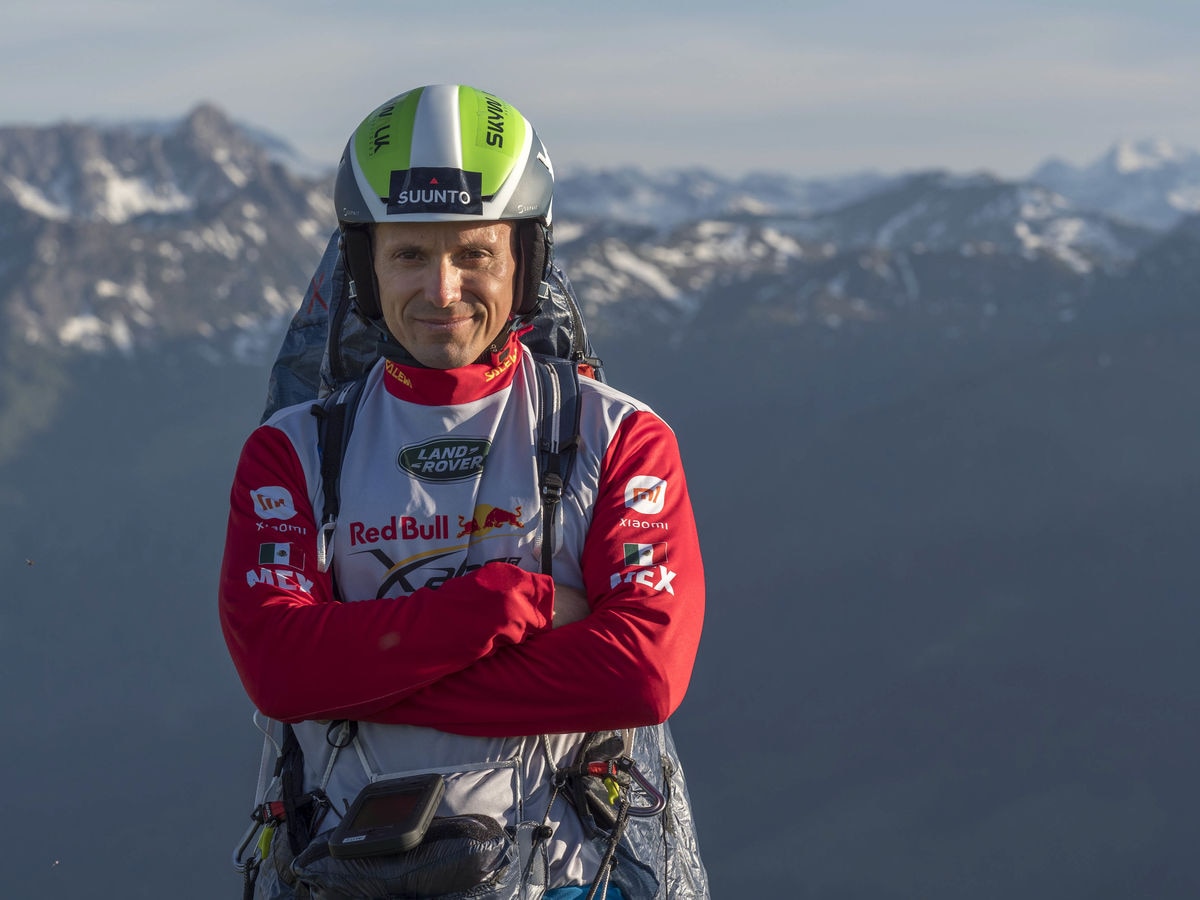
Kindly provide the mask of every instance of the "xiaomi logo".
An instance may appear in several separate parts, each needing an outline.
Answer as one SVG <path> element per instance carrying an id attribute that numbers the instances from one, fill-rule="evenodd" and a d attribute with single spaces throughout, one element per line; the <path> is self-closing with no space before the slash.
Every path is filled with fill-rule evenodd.
<path id="1" fill-rule="evenodd" d="M 268 486 L 251 491 L 251 498 L 257 516 L 262 519 L 271 519 L 286 520 L 292 518 L 296 513 L 290 491 L 280 486 Z"/>
<path id="2" fill-rule="evenodd" d="M 664 507 L 667 482 L 657 476 L 639 475 L 628 480 L 625 490 L 625 506 L 630 509 L 643 514 L 653 515 L 661 513 Z"/>

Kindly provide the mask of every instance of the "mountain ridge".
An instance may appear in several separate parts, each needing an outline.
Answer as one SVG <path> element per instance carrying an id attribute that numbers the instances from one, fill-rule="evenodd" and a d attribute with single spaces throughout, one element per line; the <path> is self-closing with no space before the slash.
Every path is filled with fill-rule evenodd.
<path id="1" fill-rule="evenodd" d="M 299 295 L 334 222 L 329 206 L 330 176 L 314 178 L 285 166 L 286 142 L 235 123 L 213 104 L 199 104 L 176 123 L 106 126 L 0 127 L 0 224 L 1 314 L 27 343 L 131 353 L 141 343 L 188 333 L 201 340 L 236 330 L 277 330 L 299 301 Z M 866 251 L 900 255 L 954 249 L 965 254 L 1050 257 L 1074 270 L 1082 282 L 1129 268 L 1139 252 L 1183 218 L 1151 226 L 1073 203 L 1068 195 L 1035 182 L 1009 182 L 984 173 L 964 175 L 941 171 L 803 179 L 778 173 L 755 173 L 731 180 L 697 169 L 651 175 L 629 167 L 562 177 L 556 204 L 558 246 L 589 312 L 603 318 L 615 285 L 633 286 L 636 303 L 650 298 L 676 306 L 681 324 L 705 293 L 697 288 L 715 279 L 710 270 L 728 264 L 769 272 L 791 258 L 818 259 Z M 728 234 L 748 225 L 762 238 L 740 262 L 729 259 Z M 1167 204 L 1182 188 L 1164 188 L 1161 178 L 1142 185 L 1141 207 Z M 288 257 L 286 268 L 262 272 L 261 247 L 270 245 L 272 258 Z M 1156 145 L 1164 166 L 1196 156 Z M 1058 184 L 1081 177 L 1058 164 Z M 703 230 L 721 237 L 705 248 Z M 1117 199 L 1118 206 L 1130 204 L 1128 188 Z"/>
<path id="2" fill-rule="evenodd" d="M 856 341 L 873 329 L 924 329 L 937 343 L 1018 326 L 1030 332 L 1067 328 L 1094 297 L 1118 293 L 1134 298 L 1178 267 L 1187 275 L 1200 238 L 1186 213 L 1166 224 L 1138 224 L 1111 212 L 1082 207 L 1066 194 L 1036 182 L 934 170 L 887 176 L 867 173 L 823 180 L 761 172 L 730 179 L 697 169 L 653 174 L 628 167 L 562 176 L 555 208 L 557 256 L 573 283 L 596 339 L 678 347 L 724 333 L 748 334 L 765 327 L 804 345 Z M 202 102 L 175 122 L 114 125 L 3 126 L 0 135 L 0 378 L 18 384 L 33 351 L 69 360 L 82 353 L 138 354 L 182 340 L 195 342 L 212 361 L 237 362 L 248 348 L 277 343 L 335 226 L 329 198 L 333 179 L 289 167 L 287 142 L 231 120 L 216 106 Z M 1136 151 L 1156 162 L 1131 168 L 1113 196 L 1121 209 L 1138 190 L 1141 208 L 1168 206 L 1195 155 L 1158 144 Z M 14 446 L 47 415 L 16 391 L 0 397 L 0 445 Z M 1136 152 L 1115 148 L 1093 168 L 1111 182 L 1117 159 Z M 1057 180 L 1080 186 L 1083 176 L 1061 163 Z M 46 376 L 44 408 L 54 406 L 58 379 Z"/>

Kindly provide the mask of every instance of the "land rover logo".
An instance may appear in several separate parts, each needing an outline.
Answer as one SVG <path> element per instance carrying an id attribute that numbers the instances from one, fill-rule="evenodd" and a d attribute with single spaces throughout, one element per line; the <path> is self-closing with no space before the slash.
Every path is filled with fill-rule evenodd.
<path id="1" fill-rule="evenodd" d="M 414 445 L 403 447 L 398 454 L 398 464 L 400 468 L 421 480 L 435 482 L 449 482 L 466 480 L 478 476 L 481 472 L 490 447 L 490 441 L 483 439 L 436 438 Z"/>

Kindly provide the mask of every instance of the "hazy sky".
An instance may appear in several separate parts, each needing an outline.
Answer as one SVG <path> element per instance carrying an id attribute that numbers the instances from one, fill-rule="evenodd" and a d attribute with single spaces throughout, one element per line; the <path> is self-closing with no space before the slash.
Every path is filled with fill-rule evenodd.
<path id="1" fill-rule="evenodd" d="M 869 168 L 890 171 L 936 166 L 1020 176 L 1052 154 L 1078 163 L 1093 160 L 1119 138 L 1157 137 L 1200 150 L 1200 3 L 1195 0 L 975 0 L 741 0 L 729 3 L 607 0 L 598 3 L 305 0 L 5 0 L 0 15 L 0 123 L 179 117 L 203 99 L 214 102 L 240 121 L 268 128 L 316 160 L 335 162 L 348 135 L 368 111 L 398 92 L 423 83 L 463 81 L 500 94 L 531 118 L 559 166 L 638 164 L 651 169 L 697 165 L 734 173 L 763 168 L 817 176 Z"/>

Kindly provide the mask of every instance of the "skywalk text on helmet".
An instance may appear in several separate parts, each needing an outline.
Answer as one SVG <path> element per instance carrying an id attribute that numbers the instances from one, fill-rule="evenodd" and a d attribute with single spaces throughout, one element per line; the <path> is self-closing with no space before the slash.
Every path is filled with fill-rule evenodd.
<path id="1" fill-rule="evenodd" d="M 486 141 L 488 145 L 500 149 L 504 148 L 504 124 L 506 116 L 505 104 L 496 97 L 484 94 L 487 108 L 487 118 Z"/>

